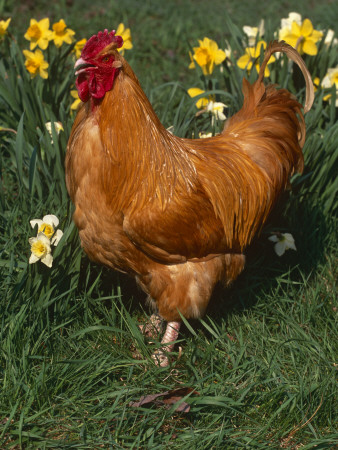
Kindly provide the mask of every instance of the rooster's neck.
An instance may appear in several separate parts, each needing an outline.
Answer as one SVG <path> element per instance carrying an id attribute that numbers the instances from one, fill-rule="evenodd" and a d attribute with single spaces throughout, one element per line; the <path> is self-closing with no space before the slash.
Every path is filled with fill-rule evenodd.
<path id="1" fill-rule="evenodd" d="M 138 201 L 139 193 L 142 192 L 142 200 L 161 197 L 161 202 L 164 206 L 170 199 L 174 190 L 190 191 L 191 177 L 195 177 L 195 169 L 183 139 L 178 138 L 165 129 L 162 125 L 129 65 L 125 65 L 114 81 L 113 88 L 105 96 L 100 106 L 94 105 L 93 113 L 100 130 L 100 135 L 103 147 L 113 163 L 110 169 L 114 171 L 110 179 L 121 180 L 121 177 L 129 181 L 122 186 L 118 183 L 117 190 L 121 189 L 121 196 L 127 201 L 133 198 L 134 202 Z"/>

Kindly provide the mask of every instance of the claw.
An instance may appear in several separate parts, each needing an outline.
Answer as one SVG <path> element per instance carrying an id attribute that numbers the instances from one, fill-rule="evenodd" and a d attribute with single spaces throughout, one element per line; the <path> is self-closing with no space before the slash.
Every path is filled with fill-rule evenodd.
<path id="1" fill-rule="evenodd" d="M 159 349 L 153 353 L 152 358 L 155 362 L 155 364 L 161 367 L 167 367 L 169 364 L 168 354 L 173 350 L 176 341 L 178 337 L 180 327 L 182 322 L 168 322 L 164 335 L 161 342 L 164 346 Z"/>
<path id="2" fill-rule="evenodd" d="M 158 314 L 152 314 L 146 324 L 142 325 L 138 325 L 142 333 L 146 336 L 151 338 L 155 338 L 159 335 L 162 330 L 163 320 Z"/>

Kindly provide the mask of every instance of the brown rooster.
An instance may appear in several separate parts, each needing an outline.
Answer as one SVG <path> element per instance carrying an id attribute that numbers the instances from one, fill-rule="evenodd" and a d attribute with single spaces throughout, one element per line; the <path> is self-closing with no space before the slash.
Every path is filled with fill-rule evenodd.
<path id="1" fill-rule="evenodd" d="M 188 319 L 201 317 L 206 309 L 215 284 L 221 281 L 227 285 L 236 278 L 243 269 L 245 262 L 244 250 L 261 229 L 280 195 L 285 190 L 292 174 L 303 169 L 302 147 L 305 139 L 305 126 L 300 104 L 287 90 L 263 85 L 264 68 L 273 52 L 285 52 L 300 68 L 306 80 L 306 98 L 304 113 L 311 108 L 314 95 L 310 74 L 297 51 L 283 42 L 273 42 L 268 47 L 256 82 L 251 85 L 245 78 L 243 82 L 244 103 L 242 109 L 227 121 L 223 132 L 215 137 L 195 140 L 179 138 L 168 132 L 160 122 L 131 68 L 117 50 L 123 42 L 121 37 L 105 30 L 91 37 L 82 50 L 81 58 L 75 64 L 77 78 L 76 84 L 82 104 L 77 114 L 68 144 L 66 162 L 66 178 L 68 191 L 75 206 L 74 221 L 79 230 L 82 245 L 91 260 L 133 276 L 152 301 L 158 315 L 168 322 L 162 341 L 163 347 L 153 356 L 163 366 L 168 364 L 167 352 L 172 350 L 180 328 L 181 315 Z"/>

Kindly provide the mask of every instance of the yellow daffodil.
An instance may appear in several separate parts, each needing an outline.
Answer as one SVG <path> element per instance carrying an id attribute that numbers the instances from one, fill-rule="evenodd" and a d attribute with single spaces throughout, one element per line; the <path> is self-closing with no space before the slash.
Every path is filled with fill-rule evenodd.
<path id="1" fill-rule="evenodd" d="M 204 108 L 208 105 L 209 101 L 213 99 L 212 97 L 206 98 L 208 97 L 203 97 L 199 99 L 198 99 L 196 103 L 196 107 L 200 109 L 200 108 Z M 198 96 L 204 93 L 205 91 L 201 89 L 197 88 L 191 88 L 187 91 L 189 95 L 191 98 Z"/>
<path id="2" fill-rule="evenodd" d="M 291 29 L 280 37 L 293 47 L 301 54 L 305 53 L 311 55 L 316 55 L 318 51 L 316 44 L 323 36 L 323 32 L 314 29 L 312 24 L 309 19 L 305 19 L 300 26 L 296 21 L 293 21 L 291 25 Z"/>
<path id="3" fill-rule="evenodd" d="M 24 37 L 30 41 L 30 50 L 34 50 L 36 46 L 37 46 L 44 50 L 48 47 L 48 44 L 51 39 L 52 33 L 49 29 L 50 22 L 48 18 L 44 18 L 38 22 L 34 19 L 30 19 L 30 25 Z"/>
<path id="4" fill-rule="evenodd" d="M 328 88 L 332 88 L 332 86 L 336 86 L 336 105 L 338 108 L 338 66 L 335 68 L 329 68 L 321 83 L 321 85 L 324 89 Z M 328 94 L 322 98 L 326 101 L 330 99 L 332 94 Z"/>
<path id="5" fill-rule="evenodd" d="M 43 233 L 49 240 L 54 235 L 55 231 L 55 230 L 59 224 L 59 222 L 58 218 L 54 215 L 47 215 L 40 219 L 34 219 L 30 221 L 31 227 L 34 228 L 37 224 L 38 226 L 38 233 Z"/>
<path id="6" fill-rule="evenodd" d="M 70 91 L 71 96 L 75 99 L 71 105 L 70 108 L 72 110 L 77 110 L 79 106 L 81 103 L 81 101 L 78 95 L 78 91 L 75 89 Z"/>
<path id="7" fill-rule="evenodd" d="M 42 78 L 47 79 L 48 75 L 47 69 L 49 65 L 44 59 L 43 53 L 38 48 L 35 52 L 31 52 L 27 50 L 23 50 L 23 53 L 26 58 L 25 64 L 26 70 L 30 73 L 32 78 L 39 74 Z"/>
<path id="8" fill-rule="evenodd" d="M 313 80 L 314 91 L 316 92 L 317 91 L 319 86 L 320 86 L 320 79 L 319 77 L 315 77 Z"/>
<path id="9" fill-rule="evenodd" d="M 123 55 L 125 50 L 133 49 L 132 48 L 133 46 L 131 37 L 131 33 L 129 28 L 126 29 L 123 23 L 120 23 L 116 31 L 116 35 L 122 36 L 123 40 L 123 44 L 121 48 L 118 48 L 118 51 Z"/>
<path id="10" fill-rule="evenodd" d="M 278 256 L 282 256 L 285 252 L 286 250 L 290 249 L 297 250 L 295 244 L 295 242 L 293 236 L 289 233 L 279 233 L 274 235 L 273 235 L 268 238 L 270 241 L 275 242 L 274 249 L 276 253 Z"/>
<path id="11" fill-rule="evenodd" d="M 0 37 L 5 36 L 3 35 L 7 34 L 7 29 L 11 21 L 11 18 L 10 18 L 5 21 L 4 20 L 0 20 Z"/>
<path id="12" fill-rule="evenodd" d="M 76 58 L 79 59 L 81 55 L 81 52 L 83 48 L 87 41 L 85 38 L 81 40 L 76 42 L 75 47 L 74 45 L 74 50 Z"/>
<path id="13" fill-rule="evenodd" d="M 245 54 L 238 59 L 237 64 L 241 69 L 246 69 L 249 73 L 254 65 L 256 68 L 257 72 L 259 72 L 260 68 L 259 60 L 262 49 L 266 49 L 267 46 L 266 41 L 259 41 L 255 47 L 247 47 L 245 50 Z M 267 77 L 271 74 L 267 64 L 265 69 L 264 76 Z M 271 56 L 269 60 L 268 65 L 275 61 L 275 57 Z"/>
<path id="14" fill-rule="evenodd" d="M 289 33 L 291 29 L 293 21 L 294 22 L 301 26 L 302 22 L 302 17 L 299 13 L 295 12 L 290 12 L 287 18 L 285 18 L 281 19 L 281 28 L 279 31 L 279 39 L 282 40 L 284 35 Z"/>
<path id="15" fill-rule="evenodd" d="M 68 44 L 72 43 L 74 39 L 75 32 L 67 27 L 66 24 L 62 18 L 59 22 L 53 24 L 52 28 L 53 28 L 52 36 L 51 39 L 53 40 L 56 47 L 60 47 L 64 42 Z"/>
<path id="16" fill-rule="evenodd" d="M 51 248 L 50 241 L 44 233 L 38 233 L 37 237 L 29 238 L 29 242 L 31 246 L 31 255 L 29 259 L 29 264 L 33 264 L 40 260 L 44 264 L 48 267 L 52 267 L 53 258 L 51 254 Z"/>
<path id="17" fill-rule="evenodd" d="M 219 48 L 216 42 L 206 37 L 204 37 L 203 41 L 199 40 L 199 47 L 193 47 L 194 55 L 190 55 L 192 62 L 188 68 L 195 68 L 195 62 L 201 67 L 204 75 L 208 75 L 212 74 L 215 65 L 219 65 L 225 60 L 226 56 L 225 52 Z"/>

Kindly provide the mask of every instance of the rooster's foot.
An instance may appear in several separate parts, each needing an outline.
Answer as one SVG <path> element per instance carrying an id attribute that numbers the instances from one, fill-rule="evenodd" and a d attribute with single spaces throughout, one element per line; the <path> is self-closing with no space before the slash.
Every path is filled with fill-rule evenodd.
<path id="1" fill-rule="evenodd" d="M 157 314 L 152 314 L 147 322 L 143 325 L 139 325 L 139 327 L 142 333 L 143 334 L 147 337 L 152 338 L 156 338 L 161 333 L 163 324 L 163 319 Z"/>
<path id="2" fill-rule="evenodd" d="M 169 364 L 168 354 L 173 350 L 176 341 L 178 337 L 179 331 L 182 322 L 168 322 L 164 335 L 162 339 L 161 344 L 164 346 L 157 350 L 153 353 L 152 358 L 154 360 L 155 364 L 161 367 L 167 367 Z"/>

